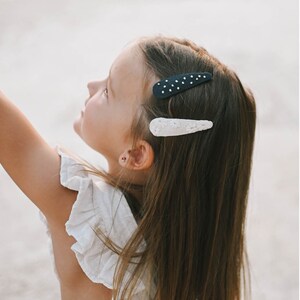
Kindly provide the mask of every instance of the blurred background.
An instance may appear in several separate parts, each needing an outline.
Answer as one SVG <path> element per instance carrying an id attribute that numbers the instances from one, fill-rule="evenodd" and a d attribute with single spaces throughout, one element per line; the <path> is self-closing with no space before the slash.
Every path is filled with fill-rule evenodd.
<path id="1" fill-rule="evenodd" d="M 243 83 L 251 88 L 256 98 L 258 113 L 257 131 L 247 221 L 247 243 L 251 269 L 253 299 L 264 300 L 298 299 L 298 166 L 298 10 L 298 0 L 281 1 L 277 0 L 252 1 L 238 0 L 219 1 L 215 0 L 189 1 L 169 0 L 163 1 L 71 0 L 0 0 L 0 89 L 22 110 L 45 139 L 52 145 L 60 144 L 93 162 L 100 159 L 73 133 L 72 124 L 81 109 L 88 94 L 86 87 L 88 81 L 106 77 L 112 62 L 126 44 L 140 36 L 160 34 L 188 38 L 205 47 L 210 52 L 236 71 Z M 59 299 L 59 287 L 53 268 L 44 226 L 40 221 L 38 211 L 18 189 L 1 168 L 0 171 L 0 299 L 10 300 Z"/>

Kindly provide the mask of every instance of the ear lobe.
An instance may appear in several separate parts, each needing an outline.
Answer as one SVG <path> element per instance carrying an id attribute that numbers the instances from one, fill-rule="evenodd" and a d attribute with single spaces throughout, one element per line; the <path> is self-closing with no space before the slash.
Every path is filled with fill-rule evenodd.
<path id="1" fill-rule="evenodd" d="M 133 149 L 126 151 L 120 155 L 119 160 L 120 165 L 123 167 L 131 170 L 142 171 L 149 169 L 153 164 L 154 160 L 154 152 L 151 145 L 147 142 L 143 140 L 136 142 L 136 147 Z"/>

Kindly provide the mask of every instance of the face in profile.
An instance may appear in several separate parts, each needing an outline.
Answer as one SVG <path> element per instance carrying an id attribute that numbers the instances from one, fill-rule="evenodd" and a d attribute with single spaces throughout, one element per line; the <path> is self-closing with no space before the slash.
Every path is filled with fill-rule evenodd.
<path id="1" fill-rule="evenodd" d="M 108 77 L 103 80 L 88 83 L 89 97 L 86 101 L 80 116 L 74 121 L 74 130 L 90 147 L 104 155 L 109 162 L 110 160 L 117 161 L 120 155 L 131 142 L 130 132 L 131 124 L 137 109 L 144 98 L 143 92 L 145 67 L 142 55 L 137 44 L 131 44 L 122 51 L 112 65 Z"/>

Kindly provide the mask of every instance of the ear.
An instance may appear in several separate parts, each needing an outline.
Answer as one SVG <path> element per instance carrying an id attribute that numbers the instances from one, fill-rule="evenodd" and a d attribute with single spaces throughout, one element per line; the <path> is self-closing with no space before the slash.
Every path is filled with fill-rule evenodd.
<path id="1" fill-rule="evenodd" d="M 123 167 L 131 170 L 142 171 L 149 169 L 153 164 L 154 160 L 154 152 L 152 146 L 147 142 L 143 140 L 139 140 L 136 144 L 134 149 L 130 149 L 125 151 L 120 155 L 119 160 L 119 164 Z"/>

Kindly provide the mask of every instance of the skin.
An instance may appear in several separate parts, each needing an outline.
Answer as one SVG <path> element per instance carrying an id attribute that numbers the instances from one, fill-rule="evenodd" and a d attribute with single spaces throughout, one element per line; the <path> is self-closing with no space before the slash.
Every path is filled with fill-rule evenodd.
<path id="1" fill-rule="evenodd" d="M 55 263 L 60 282 L 62 299 L 66 300 L 99 299 L 111 299 L 111 290 L 103 285 L 91 282 L 81 269 L 74 254 L 70 248 L 75 242 L 74 238 L 67 235 L 65 226 L 78 193 L 65 188 L 60 183 L 59 175 L 60 167 L 60 159 L 55 149 L 51 148 L 36 131 L 25 117 L 8 99 L 4 94 L 0 92 L 0 163 L 20 188 L 27 196 L 41 211 L 47 219 L 52 238 Z M 143 92 L 144 64 L 136 44 L 126 47 L 113 64 L 108 78 L 102 81 L 90 82 L 88 88 L 90 95 L 81 114 L 74 124 L 74 129 L 83 140 L 94 149 L 105 156 L 108 162 L 110 174 L 117 175 L 121 173 L 126 179 L 136 183 L 143 183 L 153 162 L 153 150 L 147 142 L 140 140 L 132 148 L 132 140 L 130 136 L 130 126 L 137 108 L 145 96 Z"/>
<path id="2" fill-rule="evenodd" d="M 132 146 L 133 142 L 130 133 L 131 124 L 137 110 L 145 97 L 143 91 L 145 71 L 144 62 L 136 43 L 126 48 L 122 52 L 112 65 L 108 78 L 102 81 L 95 81 L 88 83 L 89 97 L 86 101 L 80 115 L 74 123 L 74 131 L 92 148 L 105 156 L 108 162 L 109 173 L 117 176 L 122 172 L 123 177 L 135 183 L 143 183 L 146 173 L 141 171 L 149 169 L 151 163 L 151 156 L 149 162 L 145 162 L 152 153 L 147 143 L 143 141 L 139 141 L 136 147 L 138 151 L 132 152 Z M 125 156 L 126 160 L 122 160 Z"/>

